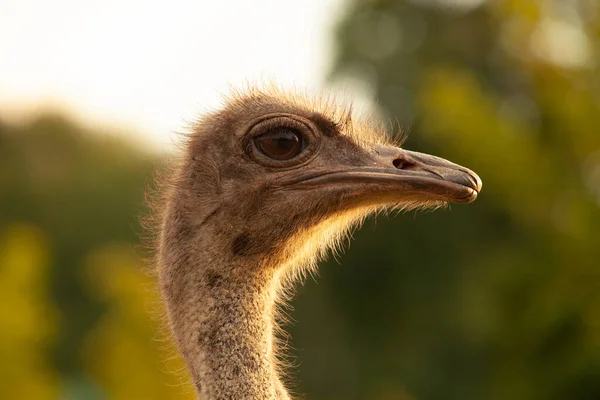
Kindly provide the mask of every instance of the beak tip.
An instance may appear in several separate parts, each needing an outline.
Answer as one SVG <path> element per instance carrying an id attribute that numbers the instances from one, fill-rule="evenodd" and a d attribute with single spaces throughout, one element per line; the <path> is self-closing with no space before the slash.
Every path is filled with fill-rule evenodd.
<path id="1" fill-rule="evenodd" d="M 481 179 L 477 174 L 470 170 L 468 170 L 468 173 L 469 177 L 473 184 L 472 188 L 478 195 L 481 190 L 482 190 L 482 186 L 483 184 Z"/>
<path id="2" fill-rule="evenodd" d="M 478 190 L 470 188 L 470 192 L 469 195 L 463 198 L 462 198 L 460 202 L 468 204 L 473 202 L 477 199 L 479 192 Z"/>
<path id="3" fill-rule="evenodd" d="M 476 183 L 476 190 L 478 194 L 482 189 L 482 185 L 483 185 L 481 178 L 476 174 L 475 173 Z"/>
<path id="4" fill-rule="evenodd" d="M 480 178 L 479 175 L 475 174 L 475 181 L 477 184 L 477 193 L 481 192 L 481 188 L 483 187 L 483 183 Z"/>

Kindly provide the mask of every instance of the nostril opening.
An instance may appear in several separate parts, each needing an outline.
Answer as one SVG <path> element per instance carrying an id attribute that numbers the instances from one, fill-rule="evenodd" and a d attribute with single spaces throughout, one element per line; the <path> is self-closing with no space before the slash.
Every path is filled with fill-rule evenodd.
<path id="1" fill-rule="evenodd" d="M 416 168 L 416 164 L 412 162 L 402 159 L 398 158 L 393 160 L 393 164 L 395 168 L 403 170 L 412 170 Z"/>

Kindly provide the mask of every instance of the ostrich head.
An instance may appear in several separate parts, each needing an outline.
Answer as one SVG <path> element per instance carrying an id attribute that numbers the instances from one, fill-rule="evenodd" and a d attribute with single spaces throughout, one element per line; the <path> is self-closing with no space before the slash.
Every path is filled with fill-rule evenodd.
<path id="1" fill-rule="evenodd" d="M 481 188 L 481 180 L 474 172 L 438 157 L 405 150 L 389 142 L 378 126 L 356 120 L 350 111 L 327 100 L 314 100 L 273 90 L 255 90 L 231 98 L 223 109 L 201 119 L 188 139 L 180 161 L 173 172 L 163 208 L 158 261 L 160 281 L 171 324 L 200 394 L 208 398 L 288 398 L 279 381 L 272 336 L 272 306 L 279 297 L 283 282 L 309 267 L 355 222 L 379 208 L 390 206 L 404 208 L 435 207 L 447 202 L 468 203 L 475 200 Z"/>

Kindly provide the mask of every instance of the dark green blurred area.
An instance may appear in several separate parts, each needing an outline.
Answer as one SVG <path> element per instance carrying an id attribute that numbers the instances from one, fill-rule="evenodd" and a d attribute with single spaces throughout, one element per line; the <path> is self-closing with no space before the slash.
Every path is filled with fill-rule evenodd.
<path id="1" fill-rule="evenodd" d="M 343 256 L 321 265 L 319 277 L 300 286 L 293 305 L 291 333 L 297 391 L 312 400 L 355 399 L 582 399 L 600 399 L 600 69 L 600 5 L 595 1 L 489 1 L 474 7 L 440 1 L 367 1 L 351 0 L 337 29 L 337 49 L 330 79 L 356 83 L 376 100 L 384 120 L 397 120 L 412 132 L 405 147 L 438 155 L 474 169 L 483 178 L 484 190 L 476 203 L 431 213 L 384 217 L 367 221 Z M 181 365 L 157 332 L 159 324 L 150 316 L 157 307 L 151 279 L 141 272 L 138 216 L 145 213 L 143 197 L 159 159 L 132 145 L 80 127 L 60 117 L 47 115 L 25 126 L 0 125 L 0 297 L 5 305 L 0 312 L 0 399 L 138 399 L 193 398 L 193 392 L 178 379 Z"/>

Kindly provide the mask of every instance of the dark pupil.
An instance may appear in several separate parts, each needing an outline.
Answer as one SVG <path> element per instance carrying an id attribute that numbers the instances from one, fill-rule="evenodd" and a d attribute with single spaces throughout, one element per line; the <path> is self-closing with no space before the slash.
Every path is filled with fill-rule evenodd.
<path id="1" fill-rule="evenodd" d="M 301 138 L 294 130 L 282 129 L 274 132 L 270 132 L 256 138 L 255 140 L 257 145 L 261 152 L 272 159 L 281 160 L 288 160 L 300 153 L 302 143 L 301 142 Z"/>

